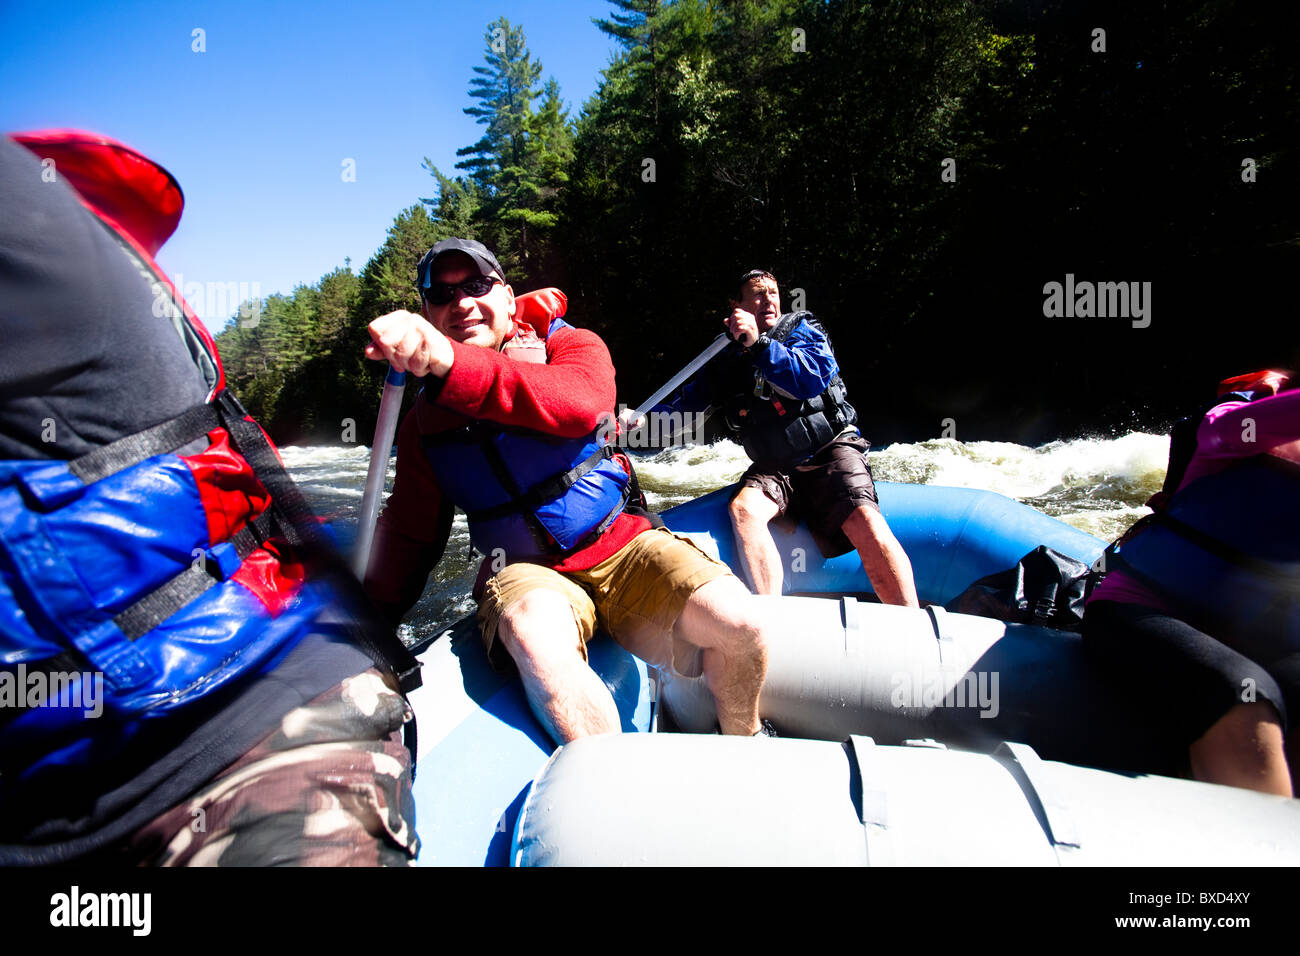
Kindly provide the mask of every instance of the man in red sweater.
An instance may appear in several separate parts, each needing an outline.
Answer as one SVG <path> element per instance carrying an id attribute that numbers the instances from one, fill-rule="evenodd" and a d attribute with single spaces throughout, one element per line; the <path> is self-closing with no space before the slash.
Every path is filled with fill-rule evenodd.
<path id="1" fill-rule="evenodd" d="M 419 264 L 422 317 L 401 310 L 373 320 L 366 355 L 424 379 L 423 390 L 399 431 L 397 480 L 377 527 L 366 590 L 394 622 L 418 599 L 447 542 L 454 505 L 466 511 L 474 544 L 486 557 L 478 616 L 488 656 L 500 664 L 502 651 L 515 661 L 533 711 L 558 743 L 621 729 L 611 692 L 586 662 L 586 644 L 599 626 L 635 655 L 688 676 L 703 674 L 715 697 L 721 730 L 732 735 L 772 732 L 758 717 L 757 704 L 768 661 L 762 604 L 727 568 L 663 527 L 640 504 L 629 459 L 608 444 L 616 395 L 614 367 L 600 337 L 564 323 L 564 294 L 551 288 L 516 298 L 496 258 L 478 242 L 448 238 L 432 247 Z"/>

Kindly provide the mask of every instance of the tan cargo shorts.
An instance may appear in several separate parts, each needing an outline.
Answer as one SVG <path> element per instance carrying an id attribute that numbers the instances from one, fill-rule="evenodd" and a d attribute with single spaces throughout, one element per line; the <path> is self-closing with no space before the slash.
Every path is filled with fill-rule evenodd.
<path id="1" fill-rule="evenodd" d="M 598 628 L 611 635 L 622 647 L 653 666 L 670 667 L 682 676 L 693 677 L 702 673 L 700 648 L 674 635 L 674 627 L 691 595 L 704 584 L 731 573 L 729 568 L 703 552 L 689 539 L 661 528 L 642 532 L 618 552 L 589 570 L 560 573 L 539 565 L 524 563 L 511 564 L 488 580 L 477 612 L 482 636 L 492 664 L 500 669 L 507 665 L 507 654 L 495 641 L 501 615 L 514 603 L 536 588 L 559 592 L 570 604 L 579 635 L 579 654 L 587 660 L 586 645 Z"/>

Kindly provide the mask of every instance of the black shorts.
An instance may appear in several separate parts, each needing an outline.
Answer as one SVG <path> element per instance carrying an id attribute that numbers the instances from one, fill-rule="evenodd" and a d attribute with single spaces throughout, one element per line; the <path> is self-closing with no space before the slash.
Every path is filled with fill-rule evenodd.
<path id="1" fill-rule="evenodd" d="M 740 487 L 756 487 L 778 506 L 778 514 L 806 523 L 824 556 L 829 558 L 852 550 L 853 546 L 842 530 L 842 525 L 853 511 L 864 505 L 879 511 L 877 496 L 867 456 L 870 443 L 856 435 L 839 437 L 805 463 L 788 470 L 753 464 L 740 479 Z"/>
<path id="2" fill-rule="evenodd" d="M 1285 734 L 1300 703 L 1300 650 L 1275 659 L 1257 662 L 1189 624 L 1165 612 L 1141 605 L 1099 600 L 1087 604 L 1082 630 L 1085 648 L 1117 682 L 1149 704 L 1153 730 L 1189 746 L 1238 703 L 1266 700 L 1276 708 Z"/>

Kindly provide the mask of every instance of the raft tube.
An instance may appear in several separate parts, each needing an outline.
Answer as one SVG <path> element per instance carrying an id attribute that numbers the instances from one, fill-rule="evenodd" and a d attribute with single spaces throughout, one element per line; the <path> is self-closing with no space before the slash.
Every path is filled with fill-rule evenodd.
<path id="1" fill-rule="evenodd" d="M 530 710 L 516 672 L 495 673 L 484 653 L 474 615 L 470 615 L 442 634 L 421 654 L 423 685 L 409 696 L 417 717 L 419 754 L 413 789 L 421 848 L 416 865 L 469 866 L 503 866 L 508 863 L 511 833 L 531 779 L 556 747 Z M 590 664 L 611 690 L 626 734 L 649 730 L 651 697 L 645 664 L 605 637 L 589 643 Z"/>
<path id="2" fill-rule="evenodd" d="M 992 751 L 1004 740 L 1024 741 L 1048 759 L 1140 772 L 1179 773 L 1186 759 L 1185 742 L 1163 739 L 1149 730 L 1150 718 L 1142 712 L 1142 690 L 1099 668 L 1085 652 L 1078 634 L 928 608 L 922 610 L 831 598 L 774 597 L 765 618 L 773 624 L 768 671 L 758 707 L 781 735 L 836 741 L 865 734 L 888 744 L 929 737 L 966 749 Z M 708 734 L 718 725 L 713 697 L 703 679 L 663 674 L 659 700 L 669 729 Z"/>
<path id="3" fill-rule="evenodd" d="M 560 748 L 534 782 L 514 832 L 510 860 L 516 865 L 739 865 L 886 866 L 891 865 L 1140 866 L 1247 866 L 1300 864 L 1300 801 L 1228 787 L 1167 778 L 1123 775 L 1044 761 L 1028 746 L 1007 743 L 990 756 L 928 747 L 878 745 L 866 736 L 844 742 L 651 734 L 587 738 Z"/>
<path id="4" fill-rule="evenodd" d="M 876 487 L 881 510 L 910 560 L 920 601 L 946 604 L 981 577 L 1013 567 L 1027 553 L 1043 544 L 1091 566 L 1101 554 L 1107 543 L 1016 501 L 990 491 L 877 481 Z M 820 593 L 847 594 L 873 593 L 856 552 L 824 559 L 806 526 L 773 521 L 771 527 L 784 564 L 784 592 L 795 594 Z M 685 534 L 735 570 L 741 567 L 726 506 L 736 488 L 732 485 L 671 509 L 660 515 L 670 530 Z"/>

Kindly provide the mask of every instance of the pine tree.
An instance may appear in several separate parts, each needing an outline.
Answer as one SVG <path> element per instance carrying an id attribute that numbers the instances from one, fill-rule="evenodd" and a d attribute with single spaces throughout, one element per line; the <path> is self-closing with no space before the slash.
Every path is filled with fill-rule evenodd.
<path id="1" fill-rule="evenodd" d="M 448 237 L 479 238 L 477 234 L 484 197 L 484 190 L 474 180 L 461 176 L 453 178 L 445 175 L 426 157 L 422 165 L 436 178 L 438 186 L 437 196 L 430 198 L 421 198 L 421 202 L 432 208 L 431 216 L 435 240 Z"/>
<path id="2" fill-rule="evenodd" d="M 335 270 L 321 278 L 319 284 L 319 293 L 316 305 L 316 327 L 318 340 L 329 351 L 339 346 L 348 347 L 347 338 L 351 314 L 357 303 L 360 293 L 360 278 L 348 268 Z"/>
<path id="3" fill-rule="evenodd" d="M 532 104 L 539 94 L 536 85 L 541 74 L 541 64 L 534 62 L 527 48 L 522 27 L 512 27 L 504 16 L 487 28 L 485 60 L 487 66 L 473 67 L 477 76 L 471 80 L 469 96 L 481 102 L 463 110 L 488 128 L 476 144 L 457 150 L 457 155 L 470 157 L 457 164 L 457 168 L 468 170 L 472 179 L 488 194 L 495 192 L 501 171 L 510 166 L 522 166 L 525 162 Z"/>
<path id="4" fill-rule="evenodd" d="M 502 17 L 487 28 L 485 66 L 475 67 L 469 95 L 479 102 L 464 109 L 487 128 L 479 141 L 456 152 L 464 159 L 456 165 L 468 175 L 453 178 L 445 175 L 426 159 L 425 166 L 438 181 L 438 196 L 425 202 L 432 206 L 439 237 L 454 235 L 478 239 L 492 247 L 513 279 L 536 279 L 541 269 L 549 232 L 557 222 L 558 197 L 566 181 L 573 148 L 573 132 L 556 81 L 551 77 L 543 88 L 537 88 L 542 68 L 529 54 L 523 30 Z M 541 97 L 541 108 L 534 111 L 533 102 Z"/>
<path id="5" fill-rule="evenodd" d="M 593 18 L 593 23 L 604 33 L 616 39 L 627 49 L 652 46 L 653 39 L 653 19 L 660 7 L 660 0 L 608 0 L 612 5 L 622 12 L 612 14 L 609 19 Z"/>
<path id="6" fill-rule="evenodd" d="M 574 138 L 568 112 L 563 106 L 558 82 L 551 76 L 543 89 L 541 106 L 534 115 L 531 130 L 540 179 L 544 182 L 542 195 L 547 209 L 553 210 L 555 196 L 568 179 L 568 168 L 573 159 Z"/>

